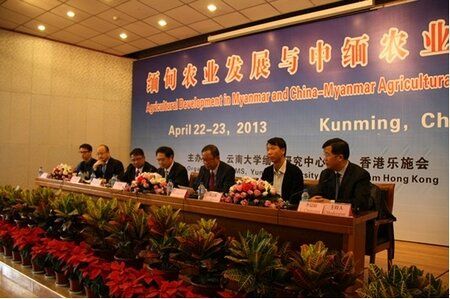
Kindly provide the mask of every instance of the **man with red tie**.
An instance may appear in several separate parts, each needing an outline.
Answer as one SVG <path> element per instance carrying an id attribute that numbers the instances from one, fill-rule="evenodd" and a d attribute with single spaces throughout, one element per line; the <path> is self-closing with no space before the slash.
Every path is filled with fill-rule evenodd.
<path id="1" fill-rule="evenodd" d="M 201 182 L 206 187 L 208 191 L 224 192 L 228 192 L 230 187 L 235 184 L 235 169 L 231 166 L 220 160 L 220 154 L 218 148 L 214 145 L 210 144 L 205 146 L 202 150 L 201 154 L 202 154 L 203 165 L 200 169 L 198 177 L 193 186 L 196 191 Z"/>

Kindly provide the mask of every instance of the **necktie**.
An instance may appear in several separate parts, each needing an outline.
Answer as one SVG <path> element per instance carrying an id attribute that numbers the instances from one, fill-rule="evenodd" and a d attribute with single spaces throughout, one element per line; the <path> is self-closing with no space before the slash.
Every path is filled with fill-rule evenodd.
<path id="1" fill-rule="evenodd" d="M 167 180 L 169 173 L 169 172 L 166 168 L 165 170 L 165 179 Z"/>
<path id="2" fill-rule="evenodd" d="M 336 179 L 335 186 L 335 200 L 339 199 L 338 198 L 339 191 L 340 187 L 340 178 L 341 174 L 337 172 L 335 174 Z"/>
<path id="3" fill-rule="evenodd" d="M 135 173 L 135 177 L 138 177 L 140 174 L 140 170 L 138 169 L 136 169 Z"/>
<path id="4" fill-rule="evenodd" d="M 209 186 L 209 191 L 213 191 L 215 188 L 215 181 L 214 172 L 212 171 L 211 170 L 210 174 L 208 186 Z"/>
<path id="5" fill-rule="evenodd" d="M 103 175 L 105 174 L 107 165 L 105 163 L 104 165 L 103 163 L 102 168 L 101 170 Z"/>

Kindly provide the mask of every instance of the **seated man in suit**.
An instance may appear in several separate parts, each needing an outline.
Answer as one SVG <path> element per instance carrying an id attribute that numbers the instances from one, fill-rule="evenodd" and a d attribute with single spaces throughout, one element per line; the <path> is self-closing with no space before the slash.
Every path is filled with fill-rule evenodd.
<path id="1" fill-rule="evenodd" d="M 160 167 L 157 172 L 165 178 L 167 182 L 172 181 L 175 187 L 182 186 L 189 186 L 189 182 L 187 170 L 184 166 L 179 163 L 174 161 L 174 152 L 172 148 L 163 146 L 156 149 L 156 158 Z"/>
<path id="2" fill-rule="evenodd" d="M 124 168 L 122 162 L 111 157 L 108 145 L 100 144 L 97 149 L 97 153 L 98 159 L 96 163 L 94 163 L 93 168 L 96 177 L 104 179 L 106 184 L 115 174 L 119 178 L 124 172 Z"/>
<path id="3" fill-rule="evenodd" d="M 92 169 L 93 166 L 97 160 L 92 157 L 92 150 L 93 150 L 91 145 L 84 143 L 86 144 L 81 144 L 79 147 L 79 152 L 81 155 L 82 160 L 76 167 L 74 171 L 77 173 L 81 173 L 80 172 L 84 175 L 84 179 L 89 179 L 90 176 L 93 170 Z"/>
<path id="4" fill-rule="evenodd" d="M 278 194 L 280 194 L 283 200 L 288 201 L 292 204 L 298 204 L 300 200 L 301 194 L 304 187 L 303 173 L 298 167 L 290 163 L 286 158 L 287 145 L 283 138 L 276 137 L 268 140 L 266 145 L 267 155 L 273 164 L 273 165 L 264 169 L 261 179 L 269 182 L 276 189 Z"/>
<path id="5" fill-rule="evenodd" d="M 126 182 L 130 185 L 132 181 L 136 179 L 141 173 L 146 172 L 157 172 L 157 169 L 146 161 L 144 151 L 140 148 L 134 148 L 130 153 L 130 158 L 131 162 L 128 166 L 124 174 L 118 178 L 121 181 Z"/>
<path id="6" fill-rule="evenodd" d="M 348 160 L 350 152 L 348 143 L 340 138 L 334 138 L 325 142 L 322 147 L 324 151 L 324 160 L 327 168 L 321 172 L 315 196 L 310 199 L 312 201 L 327 201 L 334 200 L 337 202 L 351 203 L 354 212 L 372 209 L 371 199 L 371 191 L 370 174 L 358 165 L 352 163 Z"/>
<path id="7" fill-rule="evenodd" d="M 210 144 L 205 146 L 202 150 L 202 155 L 203 165 L 200 169 L 199 174 L 193 186 L 196 191 L 198 187 L 202 182 L 207 189 L 207 190 L 211 191 L 224 192 L 228 192 L 230 187 L 235 184 L 235 169 L 231 166 L 220 160 L 220 156 L 218 148 L 214 145 Z"/>

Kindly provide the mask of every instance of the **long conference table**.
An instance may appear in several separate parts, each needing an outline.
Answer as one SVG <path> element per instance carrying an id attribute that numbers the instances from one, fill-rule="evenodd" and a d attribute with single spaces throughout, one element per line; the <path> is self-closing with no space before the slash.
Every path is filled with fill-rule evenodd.
<path id="1" fill-rule="evenodd" d="M 298 249 L 303 244 L 312 244 L 321 239 L 329 249 L 333 249 L 353 252 L 356 264 L 356 271 L 362 273 L 364 268 L 366 222 L 377 217 L 378 212 L 374 211 L 363 212 L 353 217 L 342 217 L 308 213 L 299 212 L 291 210 L 264 208 L 266 207 L 243 206 L 227 203 L 206 201 L 186 198 L 177 198 L 168 196 L 144 193 L 135 193 L 103 187 L 91 186 L 90 185 L 50 179 L 36 178 L 36 185 L 43 187 L 47 187 L 75 193 L 82 193 L 93 197 L 114 198 L 120 201 L 137 200 L 143 205 L 170 205 L 174 209 L 180 209 L 183 222 L 192 223 L 202 218 L 215 218 L 224 229 L 227 235 L 238 237 L 240 232 L 244 233 L 247 229 L 254 233 L 263 228 L 278 238 L 279 243 L 290 242 L 293 249 Z"/>

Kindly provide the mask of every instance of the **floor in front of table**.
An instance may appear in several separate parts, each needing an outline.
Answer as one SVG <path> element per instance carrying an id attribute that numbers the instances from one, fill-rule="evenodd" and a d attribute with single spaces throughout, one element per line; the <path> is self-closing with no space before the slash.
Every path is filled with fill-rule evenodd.
<path id="1" fill-rule="evenodd" d="M 441 278 L 448 287 L 449 279 L 449 248 L 445 246 L 437 246 L 410 242 L 396 241 L 395 258 L 393 263 L 402 266 L 416 265 L 420 269 L 424 270 L 425 273 L 430 272 L 436 277 Z M 29 298 L 38 296 L 19 286 L 18 281 L 13 281 L 3 276 L 0 276 L 0 298 L 23 297 Z M 376 264 L 385 269 L 387 268 L 387 255 L 386 251 L 376 254 Z M 365 263 L 366 267 L 369 263 L 369 257 L 366 257 Z"/>

